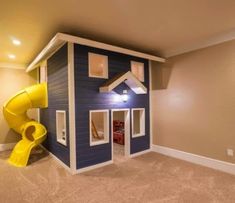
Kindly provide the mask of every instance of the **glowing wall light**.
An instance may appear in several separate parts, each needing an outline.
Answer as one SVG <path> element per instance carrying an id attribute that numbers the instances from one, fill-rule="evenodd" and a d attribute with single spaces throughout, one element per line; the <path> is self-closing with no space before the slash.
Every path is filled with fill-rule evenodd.
<path id="1" fill-rule="evenodd" d="M 8 58 L 13 59 L 15 59 L 17 57 L 13 54 L 8 54 Z"/>
<path id="2" fill-rule="evenodd" d="M 128 91 L 127 90 L 123 90 L 123 93 L 121 94 L 116 93 L 112 94 L 111 99 L 112 97 L 112 101 L 116 103 L 123 102 L 127 102 L 129 98 L 128 93 L 127 95 Z"/>
<path id="3" fill-rule="evenodd" d="M 116 103 L 123 101 L 122 100 L 121 95 L 120 95 L 116 93 L 112 95 L 112 101 Z"/>
<path id="4" fill-rule="evenodd" d="M 128 97 L 127 90 L 123 90 L 123 94 L 121 95 L 122 99 L 123 102 L 127 102 L 128 101 Z"/>
<path id="5" fill-rule="evenodd" d="M 12 39 L 12 43 L 17 46 L 21 45 L 21 41 L 17 39 Z"/>

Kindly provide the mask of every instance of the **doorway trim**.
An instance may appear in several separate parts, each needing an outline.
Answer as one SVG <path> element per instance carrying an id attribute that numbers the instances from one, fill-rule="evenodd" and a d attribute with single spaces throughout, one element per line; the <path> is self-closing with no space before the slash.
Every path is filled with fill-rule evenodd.
<path id="1" fill-rule="evenodd" d="M 111 138 L 112 146 L 111 144 L 112 148 L 112 161 L 113 159 L 113 150 L 114 152 L 113 145 L 113 114 L 114 112 L 123 111 L 124 113 L 125 132 L 125 136 L 124 141 L 125 139 L 124 150 L 124 156 L 126 157 L 130 157 L 130 110 L 129 108 L 125 108 L 123 109 L 111 109 Z"/>

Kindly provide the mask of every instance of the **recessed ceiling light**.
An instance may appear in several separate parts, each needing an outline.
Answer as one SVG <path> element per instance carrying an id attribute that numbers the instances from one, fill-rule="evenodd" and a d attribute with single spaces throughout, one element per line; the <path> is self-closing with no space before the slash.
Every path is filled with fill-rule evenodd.
<path id="1" fill-rule="evenodd" d="M 17 57 L 13 54 L 8 54 L 8 57 L 11 59 L 15 59 Z"/>
<path id="2" fill-rule="evenodd" d="M 17 46 L 21 45 L 21 41 L 17 39 L 12 39 L 12 43 Z"/>

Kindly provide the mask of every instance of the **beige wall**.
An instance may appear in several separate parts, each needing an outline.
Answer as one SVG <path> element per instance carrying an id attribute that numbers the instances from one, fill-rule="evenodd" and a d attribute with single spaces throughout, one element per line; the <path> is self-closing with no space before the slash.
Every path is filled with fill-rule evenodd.
<path id="1" fill-rule="evenodd" d="M 0 137 L 0 144 L 13 143 L 19 140 L 20 136 L 15 133 L 11 130 L 9 128 L 5 120 L 4 119 L 2 111 L 3 104 L 12 96 L 13 96 L 20 90 L 35 83 L 36 83 L 37 73 L 38 72 L 34 71 L 30 74 L 26 74 L 24 70 L 14 69 L 4 68 L 0 68 L 0 80 L 1 84 L 0 91 L 0 130 L 1 128 Z M 30 117 L 36 118 L 36 112 L 37 111 L 33 110 L 29 112 Z"/>
<path id="2" fill-rule="evenodd" d="M 235 163 L 235 158 L 229 158 L 226 154 L 226 149 L 229 148 L 235 150 L 235 41 L 231 41 L 225 43 L 196 51 L 178 56 L 170 58 L 166 64 L 153 64 L 152 74 L 153 84 L 153 95 L 152 99 L 153 107 L 153 143 L 159 145 L 168 147 L 229 162 Z"/>
<path id="3" fill-rule="evenodd" d="M 113 114 L 113 120 L 118 120 L 124 122 L 125 118 L 125 111 L 114 111 Z"/>

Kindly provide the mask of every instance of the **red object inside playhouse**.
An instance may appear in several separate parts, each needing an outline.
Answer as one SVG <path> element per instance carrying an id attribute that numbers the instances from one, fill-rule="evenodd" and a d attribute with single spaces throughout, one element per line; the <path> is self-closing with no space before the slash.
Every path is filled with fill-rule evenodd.
<path id="1" fill-rule="evenodd" d="M 114 120 L 113 123 L 113 141 L 118 144 L 124 145 L 125 144 L 124 141 L 125 129 L 124 122 L 116 120 Z"/>

